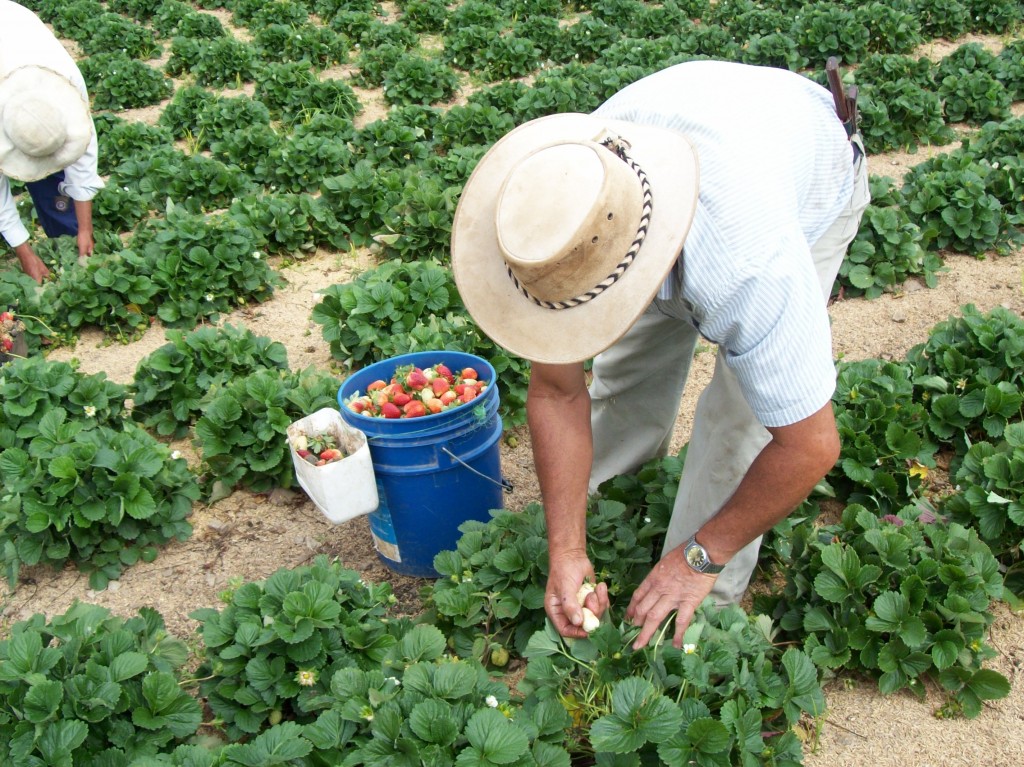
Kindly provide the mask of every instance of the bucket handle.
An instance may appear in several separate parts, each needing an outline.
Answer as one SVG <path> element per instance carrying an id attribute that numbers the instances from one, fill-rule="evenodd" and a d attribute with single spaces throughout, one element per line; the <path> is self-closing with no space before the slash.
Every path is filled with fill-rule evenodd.
<path id="1" fill-rule="evenodd" d="M 504 492 L 509 494 L 513 492 L 514 488 L 510 480 L 503 478 L 499 481 L 495 480 L 491 477 L 479 471 L 463 461 L 446 447 L 442 447 L 441 451 L 463 467 L 467 469 L 473 473 L 498 485 L 502 488 Z"/>

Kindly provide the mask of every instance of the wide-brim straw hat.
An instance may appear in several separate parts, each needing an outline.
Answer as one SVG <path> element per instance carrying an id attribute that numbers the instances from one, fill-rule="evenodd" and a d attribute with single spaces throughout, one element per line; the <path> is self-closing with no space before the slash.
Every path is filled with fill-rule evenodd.
<path id="1" fill-rule="evenodd" d="M 85 153 L 93 136 L 93 126 L 88 103 L 79 90 L 66 77 L 46 67 L 32 65 L 13 69 L 0 79 L 0 174 L 25 182 L 39 180 L 71 165 Z"/>
<path id="2" fill-rule="evenodd" d="M 463 189 L 454 219 L 452 235 L 452 269 L 466 310 L 489 337 L 512 353 L 531 361 L 556 364 L 587 360 L 619 340 L 647 308 L 679 256 L 697 206 L 699 172 L 696 150 L 684 136 L 674 131 L 576 113 L 567 113 L 537 118 L 504 135 L 481 159 Z"/>

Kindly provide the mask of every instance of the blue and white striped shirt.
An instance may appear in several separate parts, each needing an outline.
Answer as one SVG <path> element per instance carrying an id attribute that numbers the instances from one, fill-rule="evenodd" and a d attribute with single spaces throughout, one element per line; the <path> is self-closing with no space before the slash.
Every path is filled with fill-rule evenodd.
<path id="1" fill-rule="evenodd" d="M 705 338 L 718 344 L 756 417 L 765 427 L 792 424 L 816 412 L 829 401 L 836 385 L 829 319 L 809 247 L 832 225 L 850 198 L 853 184 L 852 150 L 828 91 L 802 76 L 785 70 L 711 61 L 695 61 L 673 66 L 630 85 L 603 104 L 594 115 L 678 130 L 696 146 L 700 164 L 699 200 L 682 256 L 683 298 L 692 305 L 693 321 Z M 672 274 L 659 296 L 666 299 Z"/>

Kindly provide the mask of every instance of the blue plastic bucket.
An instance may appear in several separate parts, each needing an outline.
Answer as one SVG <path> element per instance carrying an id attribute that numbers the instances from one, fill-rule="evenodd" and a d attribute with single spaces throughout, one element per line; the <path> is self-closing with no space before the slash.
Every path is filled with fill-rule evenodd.
<path id="1" fill-rule="evenodd" d="M 485 360 L 463 352 L 435 351 L 402 355 L 370 365 L 347 378 L 339 389 L 338 400 L 343 419 L 367 435 L 380 505 L 368 518 L 378 557 L 396 573 L 419 577 L 437 577 L 432 560 L 441 550 L 454 549 L 460 534 L 457 527 L 467 520 L 489 521 L 489 510 L 503 508 L 499 442 L 502 431 L 495 369 Z M 386 419 L 354 413 L 343 403 L 357 393 L 365 393 L 368 385 L 379 379 L 389 382 L 397 367 L 412 365 L 423 368 L 442 363 L 455 372 L 472 366 L 489 386 L 470 403 L 438 413 L 415 418 Z"/>

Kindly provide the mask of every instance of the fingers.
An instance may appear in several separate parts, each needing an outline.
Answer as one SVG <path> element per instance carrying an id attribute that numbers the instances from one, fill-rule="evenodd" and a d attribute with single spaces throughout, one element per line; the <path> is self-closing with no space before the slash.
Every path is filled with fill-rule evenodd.
<path id="1" fill-rule="evenodd" d="M 587 634 L 582 628 L 582 611 L 576 601 L 575 594 L 560 596 L 550 593 L 546 596 L 545 603 L 546 613 L 557 631 L 562 636 L 572 638 L 584 638 Z"/>

